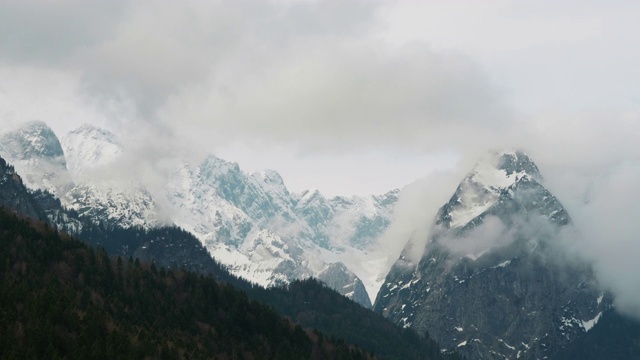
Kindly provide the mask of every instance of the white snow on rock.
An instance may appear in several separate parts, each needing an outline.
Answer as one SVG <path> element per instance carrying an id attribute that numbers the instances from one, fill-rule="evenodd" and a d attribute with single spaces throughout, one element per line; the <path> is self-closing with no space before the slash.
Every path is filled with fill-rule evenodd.
<path id="1" fill-rule="evenodd" d="M 82 176 L 85 172 L 115 164 L 122 154 L 123 150 L 119 141 L 115 135 L 109 131 L 85 124 L 63 136 L 60 140 L 65 153 L 68 168 L 77 183 L 82 180 Z"/>
<path id="2" fill-rule="evenodd" d="M 509 155 L 517 157 L 516 152 L 501 152 L 487 157 L 478 162 L 474 168 L 461 183 L 458 193 L 459 196 L 454 210 L 450 213 L 451 219 L 450 228 L 462 227 L 494 205 L 499 198 L 501 192 L 507 189 L 513 185 L 519 180 L 529 175 L 524 171 L 509 174 L 503 169 L 499 169 L 499 162 L 502 155 Z"/>
<path id="3" fill-rule="evenodd" d="M 587 332 L 593 328 L 598 322 L 600 319 L 602 315 L 602 312 L 600 312 L 592 319 L 585 321 L 581 321 L 581 324 L 586 333 Z"/>

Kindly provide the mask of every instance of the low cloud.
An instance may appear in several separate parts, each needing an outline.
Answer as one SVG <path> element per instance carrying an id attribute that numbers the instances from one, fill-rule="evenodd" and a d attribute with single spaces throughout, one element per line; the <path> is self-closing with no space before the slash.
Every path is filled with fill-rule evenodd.
<path id="1" fill-rule="evenodd" d="M 416 181 L 404 187 L 400 193 L 395 209 L 392 223 L 379 240 L 385 251 L 389 255 L 387 267 L 391 267 L 402 251 L 408 262 L 416 263 L 420 260 L 424 252 L 434 220 L 440 206 L 446 203 L 455 190 L 461 176 L 459 172 L 454 170 L 443 172 L 436 172 L 427 177 Z"/>
<path id="2" fill-rule="evenodd" d="M 491 249 L 508 245 L 515 239 L 512 233 L 513 229 L 506 227 L 498 217 L 492 216 L 488 216 L 483 219 L 482 224 L 464 235 L 459 237 L 451 238 L 446 237 L 438 239 L 439 243 L 445 246 L 453 253 L 463 257 L 467 256 L 473 259 L 479 257 L 486 251 Z"/>
<path id="3" fill-rule="evenodd" d="M 608 170 L 594 177 L 574 176 L 566 175 L 563 180 L 554 185 L 558 190 L 559 196 L 565 196 L 564 202 L 573 218 L 578 231 L 565 238 L 565 242 L 570 253 L 593 263 L 600 283 L 615 295 L 615 306 L 619 310 L 640 320 L 640 306 L 638 302 L 640 295 L 640 280 L 637 275 L 640 271 L 637 256 L 640 252 L 640 225 L 636 217 L 640 212 L 640 193 L 637 188 L 640 183 L 640 161 L 624 161 L 620 163 L 612 163 Z"/>

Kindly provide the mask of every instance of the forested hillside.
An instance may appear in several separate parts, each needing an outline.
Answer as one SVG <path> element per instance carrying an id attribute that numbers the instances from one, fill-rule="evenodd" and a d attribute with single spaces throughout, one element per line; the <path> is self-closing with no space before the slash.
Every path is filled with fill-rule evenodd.
<path id="1" fill-rule="evenodd" d="M 247 299 L 246 295 L 231 286 L 192 272 L 160 269 L 137 260 L 109 257 L 105 251 L 93 249 L 74 239 L 57 233 L 44 223 L 28 221 L 3 210 L 0 214 L 0 281 L 3 287 L 0 301 L 0 358 L 51 358 L 140 358 L 297 359 L 366 359 L 372 357 L 368 353 L 342 343 L 334 343 L 317 332 L 305 330 L 282 318 L 266 306 Z"/>
<path id="2" fill-rule="evenodd" d="M 314 278 L 301 281 L 296 281 L 285 287 L 268 289 L 254 288 L 248 292 L 251 297 L 255 297 L 264 303 L 272 305 L 278 312 L 305 326 L 317 329 L 369 350 L 387 359 L 462 359 L 456 354 L 442 354 L 439 345 L 427 336 L 422 336 L 409 329 L 402 329 L 381 316 L 362 307 L 347 298 L 341 296 Z"/>

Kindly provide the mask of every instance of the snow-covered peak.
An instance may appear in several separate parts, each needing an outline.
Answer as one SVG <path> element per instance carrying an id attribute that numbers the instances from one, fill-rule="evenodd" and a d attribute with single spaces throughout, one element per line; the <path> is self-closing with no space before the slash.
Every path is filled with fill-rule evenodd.
<path id="1" fill-rule="evenodd" d="M 115 163 L 121 156 L 123 149 L 117 136 L 107 130 L 95 127 L 94 125 L 85 124 L 63 136 L 61 140 L 67 159 L 67 166 L 73 177 L 78 181 L 84 175 L 86 171 L 103 167 Z"/>
<path id="2" fill-rule="evenodd" d="M 447 212 L 445 215 L 451 228 L 462 227 L 494 205 L 498 200 L 501 194 L 523 179 L 528 180 L 532 179 L 538 181 L 542 179 L 538 167 L 523 151 L 510 151 L 495 152 L 481 159 L 474 168 L 462 181 L 452 199 L 445 207 Z"/>
<path id="3" fill-rule="evenodd" d="M 268 169 L 263 171 L 258 172 L 254 172 L 252 175 L 253 177 L 261 180 L 262 182 L 279 186 L 284 186 L 284 182 L 282 178 L 279 173 L 274 170 Z"/>
<path id="4" fill-rule="evenodd" d="M 15 130 L 4 134 L 2 137 L 2 144 L 0 144 L 5 151 L 9 152 L 9 156 L 16 160 L 24 160 L 36 158 L 52 158 L 64 156 L 63 150 L 57 137 L 50 127 L 45 123 L 41 121 L 31 121 L 23 124 Z"/>
<path id="5" fill-rule="evenodd" d="M 524 173 L 537 180 L 541 180 L 542 177 L 537 166 L 524 152 L 517 150 L 513 150 L 509 151 L 504 151 L 499 153 L 497 157 L 498 159 L 498 168 L 505 171 L 509 175 L 516 173 Z"/>
<path id="6" fill-rule="evenodd" d="M 239 173 L 240 169 L 238 164 L 234 162 L 229 162 L 218 157 L 212 154 L 210 154 L 205 158 L 200 167 L 203 175 L 216 177 L 216 176 L 229 173 Z"/>
<path id="7" fill-rule="evenodd" d="M 61 195 L 73 187 L 73 183 L 68 173 L 63 149 L 55 133 L 43 121 L 34 121 L 23 124 L 15 130 L 4 133 L 0 137 L 0 155 L 13 164 L 18 172 L 22 175 L 25 184 L 31 188 L 45 189 L 57 195 Z"/>
<path id="8" fill-rule="evenodd" d="M 481 187 L 493 192 L 497 190 L 505 189 L 511 186 L 517 181 L 526 176 L 530 177 L 537 180 L 541 178 L 538 168 L 530 159 L 527 155 L 520 151 L 509 151 L 491 154 L 478 162 L 472 171 L 468 174 L 467 179 Z"/>
<path id="9" fill-rule="evenodd" d="M 85 138 L 95 140 L 95 141 L 106 142 L 114 144 L 121 144 L 117 136 L 111 132 L 105 129 L 94 126 L 95 125 L 85 123 L 76 129 L 71 131 L 70 131 L 68 135 L 80 135 Z"/>
<path id="10" fill-rule="evenodd" d="M 290 197 L 289 191 L 286 187 L 282 178 L 279 173 L 273 170 L 266 170 L 259 172 L 255 172 L 251 174 L 252 178 L 256 181 L 265 192 L 269 193 L 278 194 L 282 196 Z M 292 202 L 289 198 L 288 203 Z"/>

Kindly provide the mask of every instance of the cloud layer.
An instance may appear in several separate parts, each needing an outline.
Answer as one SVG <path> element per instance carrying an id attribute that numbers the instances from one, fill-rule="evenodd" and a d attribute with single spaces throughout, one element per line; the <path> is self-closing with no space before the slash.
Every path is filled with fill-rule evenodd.
<path id="1" fill-rule="evenodd" d="M 420 149 L 445 146 L 449 141 L 440 134 L 448 133 L 465 141 L 507 127 L 508 111 L 495 87 L 475 63 L 460 53 L 433 51 L 426 42 L 416 41 L 399 46 L 388 45 L 376 37 L 380 26 L 378 2 L 362 1 L 252 1 L 182 2 L 162 1 L 150 6 L 144 1 L 112 2 L 95 7 L 88 3 L 68 0 L 55 5 L 39 1 L 0 4 L 0 12 L 4 18 L 0 46 L 0 63 L 13 70 L 17 66 L 60 73 L 77 84 L 77 101 L 92 101 L 103 107 L 111 107 L 121 121 L 148 121 L 202 141 L 222 142 L 239 139 L 250 142 L 294 144 L 301 151 L 370 148 L 384 146 Z M 474 137 L 464 136 L 468 128 L 474 128 Z M 56 86 L 44 81 L 43 88 Z"/>

